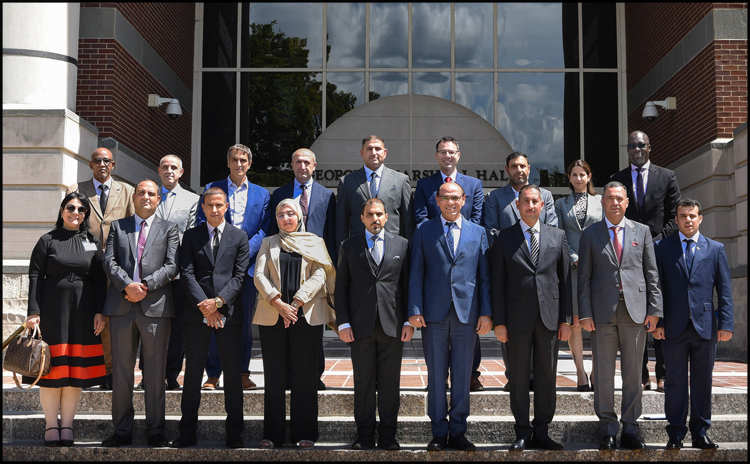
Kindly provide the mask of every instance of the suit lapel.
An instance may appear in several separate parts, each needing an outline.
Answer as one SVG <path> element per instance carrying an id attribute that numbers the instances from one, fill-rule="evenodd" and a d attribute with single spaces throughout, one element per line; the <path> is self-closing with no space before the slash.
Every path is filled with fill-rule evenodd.
<path id="1" fill-rule="evenodd" d="M 535 267 L 533 263 L 529 249 L 526 243 L 526 238 L 523 229 L 523 225 L 521 222 L 517 222 L 513 227 L 512 233 L 512 237 L 516 240 L 517 245 L 521 248 L 531 268 Z"/>
<path id="2" fill-rule="evenodd" d="M 705 237 L 701 234 L 700 238 L 696 246 L 693 258 L 693 262 L 691 267 L 690 272 L 689 278 L 692 279 L 696 272 L 697 267 L 698 268 L 703 257 L 707 255 L 708 251 L 708 242 Z"/>
<path id="3" fill-rule="evenodd" d="M 646 191 L 644 196 L 643 209 L 645 212 L 648 208 L 648 205 L 650 205 L 652 200 L 653 200 L 655 187 L 660 184 L 659 173 L 655 165 L 652 162 L 649 169 L 649 174 L 648 183 L 646 187 Z M 640 212 L 643 213 L 643 211 Z"/>
<path id="4" fill-rule="evenodd" d="M 96 214 L 100 221 L 100 223 L 103 218 L 103 213 L 101 210 L 99 202 L 99 196 L 94 187 L 93 178 L 79 185 L 78 191 L 88 196 L 92 209 Z"/>
<path id="5" fill-rule="evenodd" d="M 380 183 L 378 187 L 378 197 L 382 199 L 388 190 L 391 186 L 393 182 L 393 176 L 392 170 L 384 166 L 382 173 L 382 177 Z M 380 195 L 382 191 L 383 195 Z"/>
<path id="6" fill-rule="evenodd" d="M 220 262 L 222 256 L 228 245 L 229 241 L 227 239 L 232 233 L 231 229 L 227 225 L 224 229 L 224 234 L 220 236 L 220 240 L 216 258 L 215 257 L 214 267 L 216 267 L 216 263 Z"/>
<path id="7" fill-rule="evenodd" d="M 355 171 L 350 175 L 353 175 L 357 184 L 359 185 L 359 188 L 363 195 L 367 199 L 371 198 L 370 191 L 367 184 L 368 180 L 364 168 L 362 168 Z"/>
<path id="8" fill-rule="evenodd" d="M 468 219 L 462 217 L 462 228 L 458 243 L 456 248 L 455 257 L 456 260 L 462 252 L 464 248 L 465 243 L 470 239 L 469 235 L 473 233 L 470 225 Z M 448 244 L 446 239 L 446 245 Z"/>
<path id="9" fill-rule="evenodd" d="M 447 240 L 442 221 L 442 219 L 438 219 L 435 223 L 434 232 L 437 236 L 438 240 L 442 246 L 444 254 L 449 261 L 453 262 L 455 259 L 451 258 L 452 254 L 448 246 Z"/>
<path id="10" fill-rule="evenodd" d="M 151 230 L 149 230 L 146 242 L 144 246 L 143 255 L 142 257 L 146 255 L 150 249 L 157 235 L 160 235 L 162 227 L 163 222 L 161 218 L 154 216 L 154 220 L 152 221 Z"/>
<path id="11" fill-rule="evenodd" d="M 514 221 L 517 222 L 520 218 L 520 214 L 517 208 L 516 201 L 516 197 L 512 187 L 509 182 L 505 188 L 504 192 L 506 196 L 506 200 L 511 206 L 514 216 Z"/>
<path id="12" fill-rule="evenodd" d="M 565 206 L 567 211 L 567 215 L 570 221 L 574 223 L 578 230 L 580 231 L 582 230 L 576 216 L 575 209 L 575 203 L 576 205 L 575 196 L 572 194 L 565 198 Z M 561 220 L 563 218 L 558 218 Z"/>
<path id="13" fill-rule="evenodd" d="M 313 181 L 312 185 L 310 189 L 310 193 L 308 196 L 308 203 L 307 210 L 308 222 L 312 214 L 313 210 L 317 205 L 317 201 L 321 199 L 323 195 L 320 195 L 319 191 L 321 187 L 320 185 Z M 289 196 L 290 198 L 293 197 L 294 192 L 293 189 L 293 183 L 292 185 L 292 191 Z M 314 201 L 309 201 L 311 196 Z"/>
<path id="14" fill-rule="evenodd" d="M 361 251 L 359 257 L 366 269 L 368 269 L 373 276 L 377 276 L 376 275 L 371 264 L 371 258 L 369 250 L 369 244 L 365 234 L 361 234 L 360 247 Z"/>
<path id="15" fill-rule="evenodd" d="M 114 204 L 120 196 L 122 192 L 121 193 L 122 188 L 121 184 L 113 179 L 112 182 L 111 188 L 108 195 L 107 200 L 106 210 L 104 212 L 103 216 L 106 217 L 111 211 L 114 206 Z"/>
<path id="16" fill-rule="evenodd" d="M 616 256 L 612 242 L 610 238 L 609 231 L 607 227 L 606 221 L 603 219 L 593 226 L 591 227 L 598 227 L 596 230 L 596 234 L 600 241 L 605 245 L 605 249 L 611 257 L 612 262 L 619 266 L 618 260 Z"/>
<path id="17" fill-rule="evenodd" d="M 584 228 L 589 226 L 594 223 L 598 221 L 602 214 L 595 214 L 601 212 L 601 202 L 597 200 L 596 196 L 588 194 L 587 197 L 587 208 L 586 219 L 584 223 Z"/>
<path id="18" fill-rule="evenodd" d="M 384 273 L 384 268 L 390 263 L 393 256 L 394 243 L 393 237 L 386 233 L 384 236 L 384 242 L 383 253 L 379 269 L 378 274 Z"/>
<path id="19" fill-rule="evenodd" d="M 198 237 L 199 243 L 204 243 L 204 246 L 202 248 L 203 252 L 207 255 L 209 260 L 215 269 L 215 261 L 213 256 L 213 252 L 211 238 L 208 231 L 208 222 L 201 224 L 202 229 L 198 233 Z"/>
<path id="20" fill-rule="evenodd" d="M 633 223 L 629 220 L 625 218 L 625 226 L 623 232 L 622 254 L 622 258 L 620 261 L 620 267 L 622 267 L 622 263 L 625 262 L 635 240 L 635 227 Z"/>
<path id="21" fill-rule="evenodd" d="M 271 244 L 270 248 L 270 252 L 271 260 L 275 269 L 280 271 L 281 267 L 280 266 L 280 260 L 281 242 L 278 236 L 275 242 Z"/>
<path id="22" fill-rule="evenodd" d="M 134 261 L 137 256 L 137 235 L 135 220 L 135 216 L 130 216 L 125 223 L 125 230 L 128 241 L 130 248 L 131 253 L 133 257 Z"/>
<path id="23" fill-rule="evenodd" d="M 670 247 L 671 251 L 677 259 L 680 267 L 686 277 L 689 277 L 682 247 L 679 239 L 679 235 L 676 234 L 668 238 L 670 242 Z"/>

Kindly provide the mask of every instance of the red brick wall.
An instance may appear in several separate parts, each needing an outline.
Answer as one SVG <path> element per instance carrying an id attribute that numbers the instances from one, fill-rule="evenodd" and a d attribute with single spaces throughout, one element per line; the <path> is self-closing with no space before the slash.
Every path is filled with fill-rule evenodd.
<path id="1" fill-rule="evenodd" d="M 717 116 L 717 127 L 718 137 L 725 138 L 731 138 L 734 129 L 747 120 L 748 101 L 747 84 L 748 80 L 747 67 L 747 40 L 718 40 L 714 42 L 715 61 Z"/>

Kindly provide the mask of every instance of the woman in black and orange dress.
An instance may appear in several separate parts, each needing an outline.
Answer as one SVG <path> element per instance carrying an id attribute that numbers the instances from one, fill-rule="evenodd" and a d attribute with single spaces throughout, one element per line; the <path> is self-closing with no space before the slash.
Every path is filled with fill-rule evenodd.
<path id="1" fill-rule="evenodd" d="M 50 373 L 39 380 L 40 399 L 46 420 L 45 446 L 69 446 L 73 444 L 73 421 L 83 388 L 100 384 L 106 375 L 100 334 L 105 325 L 102 311 L 106 294 L 106 276 L 103 270 L 103 255 L 98 240 L 87 231 L 91 207 L 86 195 L 73 191 L 62 200 L 55 229 L 41 236 L 33 251 L 30 262 L 27 327 L 33 327 L 38 324 L 44 339 L 49 345 L 51 354 Z M 23 383 L 31 384 L 36 379 L 23 376 Z M 60 416 L 60 427 L 58 427 L 58 411 Z"/>

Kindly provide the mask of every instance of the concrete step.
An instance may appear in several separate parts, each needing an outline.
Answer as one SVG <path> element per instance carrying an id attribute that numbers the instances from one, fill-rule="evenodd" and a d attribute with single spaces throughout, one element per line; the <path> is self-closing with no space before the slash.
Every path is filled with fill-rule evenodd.
<path id="1" fill-rule="evenodd" d="M 668 451 L 664 449 L 665 443 L 649 442 L 646 450 L 633 451 L 621 450 L 600 452 L 594 444 L 569 445 L 565 451 L 551 451 L 531 450 L 520 453 L 506 451 L 509 443 L 477 446 L 477 451 L 467 452 L 450 450 L 443 452 L 426 452 L 426 444 L 404 445 L 400 451 L 384 451 L 378 450 L 354 451 L 349 449 L 350 443 L 317 443 L 314 449 L 305 451 L 290 447 L 272 450 L 246 449 L 228 449 L 219 444 L 179 449 L 152 448 L 140 443 L 120 448 L 100 448 L 97 443 L 83 443 L 61 448 L 46 448 L 38 442 L 24 442 L 2 443 L 2 461 L 115 461 L 215 461 L 318 461 L 322 462 L 339 461 L 402 461 L 423 462 L 490 461 L 566 462 L 572 461 L 599 462 L 603 460 L 612 461 L 733 461 L 746 462 L 748 457 L 748 443 L 719 443 L 720 449 L 713 451 L 704 451 L 688 448 L 678 451 Z"/>
<path id="2" fill-rule="evenodd" d="M 556 415 L 549 428 L 549 433 L 552 438 L 565 444 L 586 443 L 596 443 L 600 440 L 597 416 L 577 416 Z M 471 415 L 468 420 L 467 436 L 472 442 L 485 444 L 510 443 L 515 439 L 513 416 L 491 416 Z M 41 440 L 45 427 L 44 414 L 3 413 L 3 440 Z M 716 442 L 748 443 L 747 414 L 713 415 L 709 436 Z M 103 414 L 79 414 L 74 421 L 74 435 L 76 439 L 86 441 L 100 441 L 110 436 L 114 431 L 111 416 Z M 319 417 L 319 441 L 329 443 L 352 443 L 356 437 L 356 428 L 353 417 Z M 432 437 L 429 418 L 425 416 L 399 417 L 397 438 L 402 444 L 427 443 Z M 196 436 L 199 442 L 224 442 L 225 418 L 220 416 L 201 416 Z M 641 438 L 649 442 L 666 443 L 668 438 L 665 430 L 666 420 L 655 420 L 639 419 Z M 256 445 L 263 437 L 263 416 L 245 416 L 245 426 L 243 437 L 246 443 Z M 170 415 L 166 419 L 165 435 L 167 439 L 177 438 L 180 416 Z M 145 439 L 145 416 L 136 414 L 134 422 L 134 439 Z M 689 433 L 685 440 L 691 441 Z"/>
<path id="3" fill-rule="evenodd" d="M 472 415 L 499 416 L 510 414 L 509 393 L 499 390 L 470 393 Z M 714 387 L 712 403 L 714 415 L 725 414 L 746 414 L 748 410 L 747 405 L 747 389 L 723 387 Z M 319 397 L 319 417 L 349 416 L 353 414 L 353 390 L 321 390 Z M 556 415 L 594 415 L 593 392 L 578 392 L 558 391 Z M 3 412 L 42 412 L 37 388 L 26 391 L 15 388 L 3 388 Z M 111 391 L 92 391 L 83 391 L 78 410 L 81 413 L 111 413 Z M 401 394 L 400 417 L 423 416 L 427 411 L 427 392 L 402 390 Z M 225 415 L 223 391 L 203 391 L 199 415 Z M 264 390 L 244 391 L 244 413 L 248 416 L 263 416 L 263 407 Z M 661 414 L 664 410 L 664 394 L 653 391 L 643 391 L 642 404 L 643 414 Z M 182 395 L 180 391 L 166 391 L 166 415 L 181 415 L 180 403 Z M 141 391 L 135 391 L 133 400 L 136 413 L 145 414 L 145 394 Z M 621 391 L 616 389 L 615 395 L 616 411 L 620 410 Z M 287 391 L 287 415 L 289 412 L 289 395 Z M 533 416 L 533 397 L 531 407 Z"/>

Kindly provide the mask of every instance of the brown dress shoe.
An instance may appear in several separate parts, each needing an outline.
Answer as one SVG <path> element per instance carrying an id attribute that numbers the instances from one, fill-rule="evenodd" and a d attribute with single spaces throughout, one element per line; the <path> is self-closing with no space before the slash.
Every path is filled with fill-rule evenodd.
<path id="1" fill-rule="evenodd" d="M 245 389 L 252 389 L 257 388 L 257 386 L 250 378 L 250 374 L 248 373 L 243 373 L 242 376 L 242 388 Z"/>
<path id="2" fill-rule="evenodd" d="M 662 393 L 664 392 L 664 379 L 658 379 L 657 382 L 657 387 L 656 391 Z"/>
<path id="3" fill-rule="evenodd" d="M 480 376 L 472 376 L 470 382 L 470 391 L 474 392 L 477 391 L 483 391 L 483 386 L 479 379 Z"/>
<path id="4" fill-rule="evenodd" d="M 204 390 L 215 390 L 219 385 L 219 378 L 215 377 L 209 377 L 203 385 L 202 388 Z"/>

